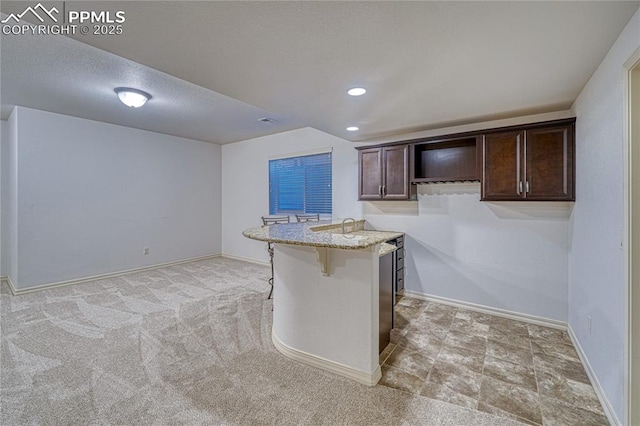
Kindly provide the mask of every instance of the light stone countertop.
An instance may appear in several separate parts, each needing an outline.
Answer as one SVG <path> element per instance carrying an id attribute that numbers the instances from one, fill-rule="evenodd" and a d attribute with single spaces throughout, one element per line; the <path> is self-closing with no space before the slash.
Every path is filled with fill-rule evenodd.
<path id="1" fill-rule="evenodd" d="M 382 257 L 397 250 L 397 247 L 391 244 L 387 243 L 381 243 L 380 246 L 378 254 L 380 258 L 381 257 Z"/>
<path id="2" fill-rule="evenodd" d="M 348 223 L 346 229 L 356 229 L 344 234 L 341 233 L 341 223 L 334 223 L 327 221 L 299 223 L 279 224 L 250 228 L 242 232 L 248 238 L 261 241 L 294 245 L 346 249 L 364 249 L 404 235 L 400 232 L 388 231 L 364 230 L 364 220 L 359 220 L 356 224 Z M 385 244 L 379 250 L 380 257 L 397 249 L 392 244 Z"/>

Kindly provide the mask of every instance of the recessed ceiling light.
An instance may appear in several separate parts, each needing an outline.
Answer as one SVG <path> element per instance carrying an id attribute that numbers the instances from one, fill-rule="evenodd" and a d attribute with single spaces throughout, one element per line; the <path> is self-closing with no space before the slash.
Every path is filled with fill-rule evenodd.
<path id="1" fill-rule="evenodd" d="M 349 126 L 351 127 L 347 127 L 346 130 L 351 132 L 359 130 L 359 127 L 355 126 Z"/>
<path id="2" fill-rule="evenodd" d="M 348 90 L 347 93 L 352 96 L 360 96 L 366 93 L 367 90 L 365 88 L 359 87 L 355 87 Z"/>
<path id="3" fill-rule="evenodd" d="M 151 97 L 151 95 L 143 91 L 136 89 L 123 87 L 119 87 L 114 89 L 118 96 L 121 101 L 126 105 L 133 108 L 138 108 L 144 105 Z"/>

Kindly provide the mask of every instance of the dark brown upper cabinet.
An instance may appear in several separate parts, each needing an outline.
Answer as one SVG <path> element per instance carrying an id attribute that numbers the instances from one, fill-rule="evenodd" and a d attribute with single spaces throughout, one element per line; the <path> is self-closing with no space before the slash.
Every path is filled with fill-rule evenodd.
<path id="1" fill-rule="evenodd" d="M 575 118 L 545 122 L 497 128 L 426 138 L 393 142 L 374 146 L 356 148 L 359 152 L 359 200 L 416 200 L 416 185 L 438 182 L 481 181 L 481 201 L 575 201 Z"/>
<path id="2" fill-rule="evenodd" d="M 485 133 L 483 137 L 482 150 L 482 178 L 481 201 L 575 201 L 574 139 L 575 119 L 547 123 Z"/>
<path id="3" fill-rule="evenodd" d="M 415 188 L 409 183 L 409 145 L 393 145 L 389 146 L 359 149 L 359 200 L 367 201 L 378 200 L 411 200 L 415 195 Z"/>

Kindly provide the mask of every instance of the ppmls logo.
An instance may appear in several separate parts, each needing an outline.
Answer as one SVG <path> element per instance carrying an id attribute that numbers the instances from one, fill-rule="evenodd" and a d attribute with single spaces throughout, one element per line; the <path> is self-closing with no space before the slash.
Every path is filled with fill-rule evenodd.
<path id="1" fill-rule="evenodd" d="M 114 11 L 108 10 L 69 10 L 65 8 L 66 3 L 62 2 L 62 13 L 55 7 L 47 8 L 41 3 L 28 7 L 19 13 L 12 13 L 0 21 L 3 35 L 73 35 L 77 34 L 88 35 L 118 35 L 123 34 L 123 24 L 126 20 L 125 11 L 121 10 Z"/>
<path id="2" fill-rule="evenodd" d="M 53 22 L 57 23 L 58 21 L 54 13 L 59 15 L 59 10 L 55 7 L 53 7 L 49 10 L 40 3 L 33 7 L 29 6 L 22 13 L 16 14 L 12 13 L 5 19 L 0 22 L 3 24 L 8 24 L 12 19 L 15 23 L 19 23 L 24 16 L 28 14 L 32 15 L 42 23 L 46 20 L 41 16 L 48 16 Z"/>

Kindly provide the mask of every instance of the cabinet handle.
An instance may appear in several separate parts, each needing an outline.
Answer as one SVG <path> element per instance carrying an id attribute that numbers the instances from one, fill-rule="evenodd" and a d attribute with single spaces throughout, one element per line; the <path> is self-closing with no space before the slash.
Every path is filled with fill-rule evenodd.
<path id="1" fill-rule="evenodd" d="M 529 181 L 526 181 L 526 193 L 530 193 L 531 188 L 530 183 Z"/>
<path id="2" fill-rule="evenodd" d="M 518 185 L 517 194 L 520 195 L 523 191 L 523 182 L 521 181 L 519 181 Z"/>
<path id="3" fill-rule="evenodd" d="M 379 190 L 378 192 L 380 197 L 382 197 L 382 185 L 379 185 Z"/>
<path id="4" fill-rule="evenodd" d="M 382 195 L 385 196 L 386 194 L 386 187 L 384 184 L 382 187 Z"/>

